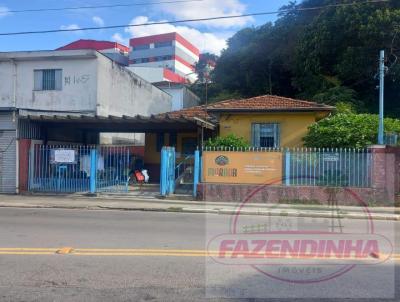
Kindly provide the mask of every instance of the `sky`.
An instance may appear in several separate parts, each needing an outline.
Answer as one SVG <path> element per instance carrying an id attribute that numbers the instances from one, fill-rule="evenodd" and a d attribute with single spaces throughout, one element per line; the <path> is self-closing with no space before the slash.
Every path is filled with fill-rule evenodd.
<path id="1" fill-rule="evenodd" d="M 243 14 L 270 11 L 275 11 L 290 0 L 207 0 L 177 3 L 150 4 L 156 2 L 165 2 L 173 0 L 34 0 L 0 0 L 0 33 L 10 32 L 76 28 L 99 26 L 134 24 L 140 24 L 150 22 L 192 19 Z M 192 42 L 203 52 L 208 52 L 219 54 L 226 46 L 227 39 L 240 29 L 251 26 L 258 26 L 276 19 L 276 15 L 265 16 L 186 23 L 124 28 L 31 35 L 7 36 L 0 36 L 0 51 L 41 50 L 49 50 L 54 49 L 79 39 L 90 39 L 114 41 L 129 45 L 129 38 L 177 31 Z M 87 9 L 59 11 L 12 13 L 8 11 L 16 10 L 46 8 L 53 8 L 117 4 L 118 3 L 140 3 L 145 5 L 131 7 Z"/>

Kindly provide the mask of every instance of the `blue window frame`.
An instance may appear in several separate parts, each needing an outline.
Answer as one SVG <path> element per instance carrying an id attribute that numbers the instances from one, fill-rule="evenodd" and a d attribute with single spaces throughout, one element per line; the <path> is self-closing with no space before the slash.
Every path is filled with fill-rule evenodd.
<path id="1" fill-rule="evenodd" d="M 280 148 L 280 125 L 277 123 L 253 123 L 252 126 L 252 144 L 254 147 L 275 148 Z"/>

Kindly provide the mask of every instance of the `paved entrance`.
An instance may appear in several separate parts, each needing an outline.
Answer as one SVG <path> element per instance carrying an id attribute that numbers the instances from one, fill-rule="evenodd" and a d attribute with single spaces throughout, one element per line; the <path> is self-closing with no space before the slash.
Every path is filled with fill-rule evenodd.
<path id="1" fill-rule="evenodd" d="M 161 164 L 160 187 L 160 192 L 162 196 L 166 196 L 178 193 L 190 194 L 196 197 L 197 193 L 197 188 L 200 178 L 200 170 L 201 164 L 200 151 L 196 150 L 193 155 L 187 155 L 185 159 L 178 163 L 176 161 L 176 152 L 174 147 L 163 147 L 161 154 Z"/>

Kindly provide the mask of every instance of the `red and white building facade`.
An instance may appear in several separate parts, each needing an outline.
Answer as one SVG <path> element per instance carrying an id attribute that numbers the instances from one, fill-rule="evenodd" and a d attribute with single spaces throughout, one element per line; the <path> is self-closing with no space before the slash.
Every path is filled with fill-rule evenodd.
<path id="1" fill-rule="evenodd" d="M 197 76 L 195 72 L 195 65 L 199 60 L 200 53 L 199 49 L 178 33 L 168 33 L 164 34 L 135 38 L 130 40 L 130 46 L 129 65 L 136 73 L 145 75 L 149 78 L 160 79 L 152 82 L 163 81 L 178 82 L 183 83 L 188 81 L 193 82 L 197 80 Z"/>

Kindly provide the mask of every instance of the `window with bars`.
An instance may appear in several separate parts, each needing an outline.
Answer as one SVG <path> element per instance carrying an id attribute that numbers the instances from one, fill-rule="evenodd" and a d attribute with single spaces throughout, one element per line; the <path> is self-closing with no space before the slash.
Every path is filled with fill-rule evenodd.
<path id="1" fill-rule="evenodd" d="M 44 69 L 40 70 L 34 70 L 34 90 L 38 91 L 55 90 L 62 90 L 62 70 L 60 69 Z"/>
<path id="2" fill-rule="evenodd" d="M 255 147 L 276 148 L 280 148 L 280 125 L 277 123 L 256 123 L 252 125 L 252 145 Z"/>

